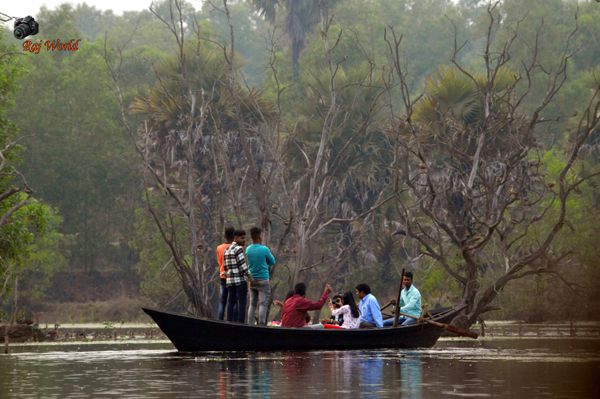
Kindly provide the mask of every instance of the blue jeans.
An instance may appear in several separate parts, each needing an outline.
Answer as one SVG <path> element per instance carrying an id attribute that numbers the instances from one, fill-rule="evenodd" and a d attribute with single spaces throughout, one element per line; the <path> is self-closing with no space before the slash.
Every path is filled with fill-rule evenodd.
<path id="1" fill-rule="evenodd" d="M 398 325 L 400 325 L 404 326 L 409 325 L 416 324 L 417 320 L 413 318 L 401 316 L 398 321 Z M 393 324 L 394 318 L 388 318 L 383 321 L 383 325 L 384 327 L 389 326 L 393 326 Z"/>
<path id="2" fill-rule="evenodd" d="M 220 320 L 224 320 L 225 312 L 227 304 L 228 294 L 227 288 L 226 285 L 226 279 L 220 279 L 220 298 L 218 310 L 218 319 Z"/>
<path id="3" fill-rule="evenodd" d="M 227 321 L 231 321 L 235 322 L 244 323 L 245 322 L 246 310 L 247 297 L 248 287 L 246 281 L 241 284 L 236 286 L 231 286 L 227 287 L 228 296 L 227 311 Z"/>
<path id="4" fill-rule="evenodd" d="M 267 279 L 255 279 L 250 284 L 250 304 L 248 314 L 248 318 L 249 324 L 254 324 L 256 319 L 256 310 L 258 306 L 258 324 L 262 325 L 266 325 L 268 304 L 269 304 L 271 293 L 270 281 Z"/>

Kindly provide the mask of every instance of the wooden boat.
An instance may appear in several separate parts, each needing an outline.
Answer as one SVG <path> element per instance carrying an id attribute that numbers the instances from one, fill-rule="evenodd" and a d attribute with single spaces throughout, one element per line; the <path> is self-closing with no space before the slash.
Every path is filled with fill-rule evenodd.
<path id="1" fill-rule="evenodd" d="M 352 349 L 385 348 L 409 348 L 432 347 L 445 330 L 429 323 L 422 323 L 406 326 L 365 329 L 326 329 L 292 328 L 257 326 L 213 320 L 143 308 L 170 340 L 178 350 L 184 352 L 207 351 L 256 351 L 279 350 Z M 432 315 L 431 320 L 448 324 L 457 314 L 460 309 L 448 309 Z"/>

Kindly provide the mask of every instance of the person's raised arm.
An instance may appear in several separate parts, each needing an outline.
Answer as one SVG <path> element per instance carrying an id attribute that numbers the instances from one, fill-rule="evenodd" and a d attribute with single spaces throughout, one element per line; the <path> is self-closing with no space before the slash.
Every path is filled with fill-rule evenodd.
<path id="1" fill-rule="evenodd" d="M 343 306 L 337 309 L 333 309 L 332 312 L 332 316 L 336 317 L 341 314 L 342 315 L 346 316 L 344 315 L 351 313 L 349 305 L 343 305 Z"/>
<path id="2" fill-rule="evenodd" d="M 326 283 L 322 296 L 319 301 L 311 301 L 305 298 L 299 303 L 298 308 L 300 310 L 317 310 L 322 308 L 327 300 L 329 294 L 332 290 L 330 285 Z"/>

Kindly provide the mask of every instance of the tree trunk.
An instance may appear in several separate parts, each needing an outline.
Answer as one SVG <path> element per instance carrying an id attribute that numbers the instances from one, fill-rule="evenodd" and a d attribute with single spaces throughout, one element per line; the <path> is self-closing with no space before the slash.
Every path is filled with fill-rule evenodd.
<path id="1" fill-rule="evenodd" d="M 292 289 L 299 281 L 300 273 L 305 261 L 306 241 L 306 223 L 304 219 L 299 221 L 298 234 L 298 238 L 296 259 L 291 287 Z"/>
<path id="2" fill-rule="evenodd" d="M 15 276 L 14 293 L 13 305 L 11 315 L 10 321 L 9 325 L 5 329 L 5 334 L 4 338 L 5 344 L 4 353 L 7 354 L 9 353 L 9 332 L 13 327 L 16 320 L 16 316 L 18 307 L 18 276 Z"/>

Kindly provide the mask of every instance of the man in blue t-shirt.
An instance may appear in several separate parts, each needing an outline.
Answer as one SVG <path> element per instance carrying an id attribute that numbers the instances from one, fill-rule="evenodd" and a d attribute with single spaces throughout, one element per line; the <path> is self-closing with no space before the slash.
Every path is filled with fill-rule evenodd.
<path id="1" fill-rule="evenodd" d="M 250 231 L 253 243 L 246 248 L 246 257 L 250 273 L 252 277 L 250 288 L 250 304 L 248 312 L 248 319 L 250 324 L 254 323 L 256 319 L 256 309 L 258 304 L 258 324 L 266 325 L 267 311 L 271 293 L 270 280 L 272 269 L 276 262 L 275 258 L 268 247 L 262 244 L 262 230 L 258 227 L 252 227 Z"/>
<path id="2" fill-rule="evenodd" d="M 355 287 L 357 296 L 359 297 L 360 301 L 358 305 L 360 312 L 360 328 L 365 328 L 382 327 L 383 325 L 382 315 L 380 309 L 377 299 L 371 293 L 371 289 L 367 284 L 361 283 Z"/>

